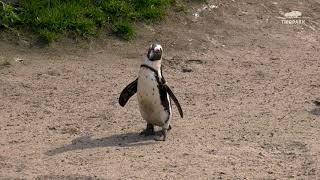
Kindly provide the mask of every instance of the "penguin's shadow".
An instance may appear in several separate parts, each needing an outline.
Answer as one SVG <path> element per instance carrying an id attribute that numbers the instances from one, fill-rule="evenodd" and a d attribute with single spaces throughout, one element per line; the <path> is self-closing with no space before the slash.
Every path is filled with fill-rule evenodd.
<path id="1" fill-rule="evenodd" d="M 104 147 L 115 147 L 113 146 L 123 147 L 140 146 L 153 144 L 157 143 L 152 139 L 155 138 L 151 136 L 147 137 L 142 136 L 138 133 L 127 133 L 123 134 L 118 134 L 107 137 L 95 139 L 92 139 L 92 136 L 83 136 L 72 140 L 70 144 L 67 144 L 57 148 L 45 152 L 45 154 L 49 156 L 53 156 L 59 154 L 70 151 L 89 149 L 93 148 Z"/>

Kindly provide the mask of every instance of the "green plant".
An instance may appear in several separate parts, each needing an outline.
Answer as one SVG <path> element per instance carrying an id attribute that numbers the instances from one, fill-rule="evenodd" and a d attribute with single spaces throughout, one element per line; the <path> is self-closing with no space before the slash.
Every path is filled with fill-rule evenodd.
<path id="1" fill-rule="evenodd" d="M 40 38 L 41 38 L 49 43 L 50 43 L 58 39 L 59 37 L 59 36 L 56 32 L 50 31 L 47 29 L 42 29 L 38 30 L 38 31 Z"/>
<path id="2" fill-rule="evenodd" d="M 173 8 L 174 6 L 174 10 L 177 12 L 182 12 L 186 13 L 187 12 L 187 8 L 184 1 L 182 0 L 172 0 L 172 3 L 171 1 Z"/>
<path id="3" fill-rule="evenodd" d="M 113 31 L 116 35 L 125 39 L 125 40 L 129 40 L 133 39 L 134 35 L 135 37 L 135 32 L 133 26 L 129 22 L 125 21 L 122 21 L 115 23 L 112 29 L 113 29 Z"/>
<path id="4" fill-rule="evenodd" d="M 92 36 L 96 35 L 104 29 L 111 29 L 116 35 L 128 40 L 132 39 L 136 33 L 133 24 L 137 21 L 157 21 L 163 19 L 167 8 L 171 5 L 171 0 L 69 0 L 65 1 L 59 0 L 19 0 L 18 5 L 19 12 L 10 5 L 1 2 L 0 21 L 3 26 L 8 27 L 10 26 L 24 30 L 31 30 L 42 38 L 49 42 L 55 41 L 56 40 L 63 35 L 74 34 L 82 36 Z M 21 26 L 16 26 L 18 24 Z"/>
<path id="5" fill-rule="evenodd" d="M 138 13 L 139 13 L 139 15 L 138 17 L 143 20 L 159 20 L 163 19 L 166 10 L 169 6 L 171 1 L 169 0 L 135 0 L 131 2 L 133 2 L 133 5 Z"/>
<path id="6" fill-rule="evenodd" d="M 6 28 L 8 28 L 13 25 L 21 21 L 19 17 L 15 12 L 15 11 L 14 7 L 9 4 L 3 3 L 5 2 L 0 1 L 0 26 L 2 26 Z"/>

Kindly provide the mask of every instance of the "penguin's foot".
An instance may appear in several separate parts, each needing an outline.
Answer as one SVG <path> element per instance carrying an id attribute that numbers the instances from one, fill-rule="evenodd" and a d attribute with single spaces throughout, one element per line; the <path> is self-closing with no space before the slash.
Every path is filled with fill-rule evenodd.
<path id="1" fill-rule="evenodd" d="M 150 124 L 147 124 L 147 125 L 146 129 L 141 132 L 140 135 L 148 136 L 155 135 L 154 129 L 154 125 Z"/>
<path id="2" fill-rule="evenodd" d="M 167 129 L 163 129 L 159 132 L 161 132 L 161 135 L 154 138 L 155 141 L 165 141 L 166 139 L 166 135 L 168 130 Z"/>

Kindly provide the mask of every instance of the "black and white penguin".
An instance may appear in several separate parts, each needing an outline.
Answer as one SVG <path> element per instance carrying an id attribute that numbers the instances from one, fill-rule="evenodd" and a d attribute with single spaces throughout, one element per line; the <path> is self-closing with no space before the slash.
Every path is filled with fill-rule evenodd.
<path id="1" fill-rule="evenodd" d="M 130 97 L 137 93 L 140 112 L 143 119 L 147 121 L 147 126 L 145 130 L 141 132 L 141 134 L 147 136 L 155 134 L 154 130 L 154 126 L 158 126 L 162 128 L 160 136 L 154 139 L 157 140 L 165 141 L 166 137 L 167 131 L 171 129 L 170 123 L 172 118 L 172 112 L 171 99 L 173 100 L 177 107 L 179 111 L 181 118 L 183 118 L 183 112 L 179 102 L 171 90 L 167 85 L 162 73 L 162 66 L 161 68 L 162 56 L 163 50 L 161 44 L 152 44 L 149 49 L 147 56 L 144 61 L 140 68 L 138 78 L 125 87 L 121 93 L 119 99 L 119 103 L 122 107 L 126 104 Z"/>

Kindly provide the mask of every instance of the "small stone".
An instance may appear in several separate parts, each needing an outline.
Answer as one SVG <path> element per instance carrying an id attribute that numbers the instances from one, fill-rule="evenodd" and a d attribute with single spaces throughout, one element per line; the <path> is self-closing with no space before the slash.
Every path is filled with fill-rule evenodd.
<path id="1" fill-rule="evenodd" d="M 21 63 L 23 63 L 25 61 L 21 58 L 15 58 L 15 61 Z"/>
<path id="2" fill-rule="evenodd" d="M 269 59 L 274 60 L 279 60 L 281 58 L 276 57 L 272 57 Z"/>
<path id="3" fill-rule="evenodd" d="M 194 71 L 190 68 L 184 68 L 183 67 L 182 72 L 186 73 L 187 72 L 192 72 Z"/>
<path id="4" fill-rule="evenodd" d="M 316 106 L 320 106 L 320 98 L 318 98 L 313 101 L 313 102 Z"/>
<path id="5" fill-rule="evenodd" d="M 292 11 L 288 13 L 286 13 L 283 15 L 287 18 L 298 18 L 302 16 L 302 13 L 299 11 Z"/>

